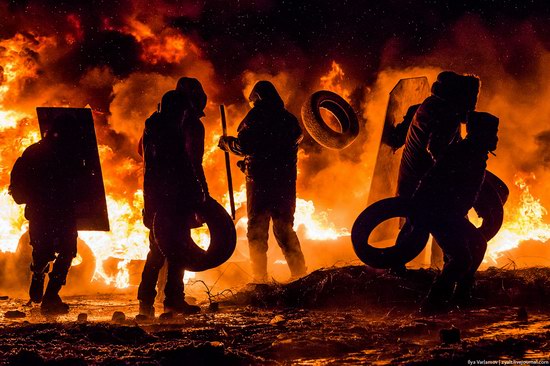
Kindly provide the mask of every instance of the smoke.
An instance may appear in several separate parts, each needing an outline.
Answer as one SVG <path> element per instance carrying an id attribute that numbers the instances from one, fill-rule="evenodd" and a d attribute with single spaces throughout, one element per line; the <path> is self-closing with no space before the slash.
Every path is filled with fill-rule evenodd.
<path id="1" fill-rule="evenodd" d="M 177 81 L 177 78 L 155 74 L 136 73 L 117 83 L 113 87 L 114 98 L 110 106 L 111 115 L 110 124 L 115 131 L 123 133 L 135 144 L 137 150 L 137 144 L 143 131 L 145 121 L 157 107 L 160 97 L 168 90 L 174 89 Z"/>
<path id="2" fill-rule="evenodd" d="M 540 133 L 536 136 L 537 149 L 535 153 L 536 156 L 540 156 L 542 163 L 545 168 L 550 168 L 550 131 L 547 130 Z"/>

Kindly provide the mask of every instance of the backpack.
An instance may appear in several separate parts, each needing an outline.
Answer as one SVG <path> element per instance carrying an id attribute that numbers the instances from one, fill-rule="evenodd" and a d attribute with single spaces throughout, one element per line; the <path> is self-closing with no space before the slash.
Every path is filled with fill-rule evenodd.
<path id="1" fill-rule="evenodd" d="M 31 189 L 32 180 L 30 176 L 31 171 L 28 160 L 24 155 L 16 160 L 10 175 L 10 184 L 8 190 L 9 193 L 17 204 L 24 204 L 29 203 Z"/>

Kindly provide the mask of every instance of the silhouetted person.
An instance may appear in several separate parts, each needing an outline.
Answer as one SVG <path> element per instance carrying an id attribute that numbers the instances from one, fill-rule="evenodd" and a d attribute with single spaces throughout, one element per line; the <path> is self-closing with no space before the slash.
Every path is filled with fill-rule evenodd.
<path id="1" fill-rule="evenodd" d="M 446 260 L 442 271 L 434 283 L 422 310 L 426 312 L 445 310 L 454 291 L 456 303 L 463 304 L 469 301 L 471 288 L 474 280 L 474 275 L 482 261 L 486 250 L 487 242 L 472 223 L 467 218 L 468 211 L 473 207 L 484 179 L 488 153 L 496 149 L 498 140 L 497 136 L 499 119 L 487 113 L 471 112 L 467 125 L 467 135 L 465 139 L 450 146 L 423 178 L 413 196 L 412 201 L 413 212 L 411 216 L 412 225 L 428 230 L 435 238 L 443 250 Z"/>
<path id="2" fill-rule="evenodd" d="M 138 290 L 138 298 L 140 302 L 140 313 L 149 316 L 154 315 L 155 289 L 159 272 L 166 258 L 168 265 L 168 272 L 165 293 L 164 308 L 166 312 L 191 313 L 200 311 L 200 307 L 187 304 L 184 293 L 183 277 L 191 246 L 195 246 L 190 234 L 190 229 L 199 225 L 195 217 L 195 210 L 208 198 L 208 189 L 202 166 L 202 159 L 204 151 L 204 127 L 200 119 L 204 115 L 203 110 L 206 105 L 206 95 L 197 79 L 185 78 L 186 90 L 169 91 L 163 96 L 160 113 L 155 113 L 147 120 L 142 140 L 145 167 L 144 184 L 144 223 L 150 230 L 150 249 L 142 275 L 142 281 Z"/>
<path id="3" fill-rule="evenodd" d="M 444 71 L 438 75 L 437 81 L 432 84 L 432 95 L 425 100 L 415 112 L 406 136 L 405 145 L 400 165 L 398 181 L 398 196 L 411 197 L 417 187 L 420 180 L 449 145 L 460 140 L 460 124 L 465 122 L 467 113 L 474 110 L 476 106 L 480 83 L 478 77 L 461 75 L 448 71 Z"/>
<path id="4" fill-rule="evenodd" d="M 420 106 L 411 106 L 407 112 L 403 123 L 396 126 L 392 147 L 396 149 L 402 146 L 403 132 L 407 131 L 401 160 L 398 178 L 397 195 L 406 198 L 410 198 L 416 189 L 421 178 L 433 165 L 450 144 L 461 140 L 460 129 L 460 124 L 466 121 L 467 114 L 475 109 L 479 92 L 480 82 L 478 78 L 474 76 L 461 75 L 448 71 L 444 71 L 439 74 L 432 86 L 432 95 L 425 99 Z M 405 222 L 398 237 L 396 245 L 400 246 L 408 236 L 413 236 L 412 229 L 408 222 Z M 391 269 L 395 272 L 401 273 L 405 270 L 404 264 Z"/>
<path id="5" fill-rule="evenodd" d="M 273 219 L 273 229 L 275 237 L 284 254 L 293 278 L 303 276 L 306 272 L 305 262 L 298 238 L 293 228 L 296 198 L 297 158 L 298 145 L 302 138 L 302 132 L 297 119 L 285 109 L 284 104 L 273 84 L 267 81 L 259 81 L 254 87 L 249 97 L 254 106 L 239 125 L 237 137 L 220 138 L 219 148 L 244 157 L 244 165 L 239 162 L 246 175 L 248 226 L 247 234 L 254 278 L 258 282 L 267 282 L 267 258 L 269 222 Z"/>
<path id="6" fill-rule="evenodd" d="M 77 120 L 69 116 L 63 115 L 55 119 L 42 140 L 28 147 L 14 165 L 11 175 L 10 190 L 17 203 L 26 203 L 25 216 L 29 221 L 30 243 L 33 249 L 31 266 L 32 278 L 29 293 L 32 302 L 41 303 L 41 309 L 44 314 L 62 314 L 68 312 L 69 306 L 60 299 L 59 292 L 64 284 L 73 259 L 77 253 L 77 232 L 75 210 L 75 191 L 76 177 L 80 168 L 75 137 Z M 45 293 L 44 288 L 45 275 L 50 270 L 50 261 L 54 261 Z"/>

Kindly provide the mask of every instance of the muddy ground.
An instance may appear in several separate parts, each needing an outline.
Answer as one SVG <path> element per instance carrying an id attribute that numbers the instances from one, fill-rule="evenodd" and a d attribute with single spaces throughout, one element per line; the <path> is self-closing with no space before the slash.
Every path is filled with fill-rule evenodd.
<path id="1" fill-rule="evenodd" d="M 478 361 L 534 361 L 545 365 L 550 359 L 550 310 L 546 304 L 550 290 L 550 269 L 536 269 L 512 271 L 496 270 L 483 271 L 479 274 L 476 289 L 476 306 L 468 310 L 455 309 L 447 315 L 426 317 L 418 314 L 418 306 L 435 273 L 423 270 L 411 271 L 403 278 L 357 266 L 316 271 L 303 279 L 288 284 L 252 285 L 243 288 L 233 296 L 227 292 L 210 300 L 218 302 L 218 311 L 205 300 L 202 304 L 202 314 L 144 321 L 136 318 L 138 307 L 134 292 L 65 297 L 72 309 L 68 315 L 55 318 L 44 318 L 37 307 L 24 306 L 27 299 L 11 298 L 0 300 L 0 364 L 31 365 L 224 365 L 362 365 L 366 364 L 463 365 Z M 122 311 L 126 318 L 115 322 L 111 320 L 114 311 Z M 8 318 L 6 312 L 20 310 L 24 318 Z M 80 313 L 87 313 L 87 321 L 76 321 Z"/>

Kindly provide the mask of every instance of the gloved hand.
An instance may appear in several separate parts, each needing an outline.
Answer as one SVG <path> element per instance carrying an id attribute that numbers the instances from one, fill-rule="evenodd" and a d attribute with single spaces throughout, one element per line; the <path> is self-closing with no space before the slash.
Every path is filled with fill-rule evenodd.
<path id="1" fill-rule="evenodd" d="M 246 172 L 246 164 L 245 160 L 238 160 L 236 164 L 239 169 L 244 173 Z"/>
<path id="2" fill-rule="evenodd" d="M 232 136 L 221 136 L 218 145 L 218 147 L 221 149 L 227 152 L 230 152 L 230 148 L 229 147 L 230 145 L 236 138 Z"/>

